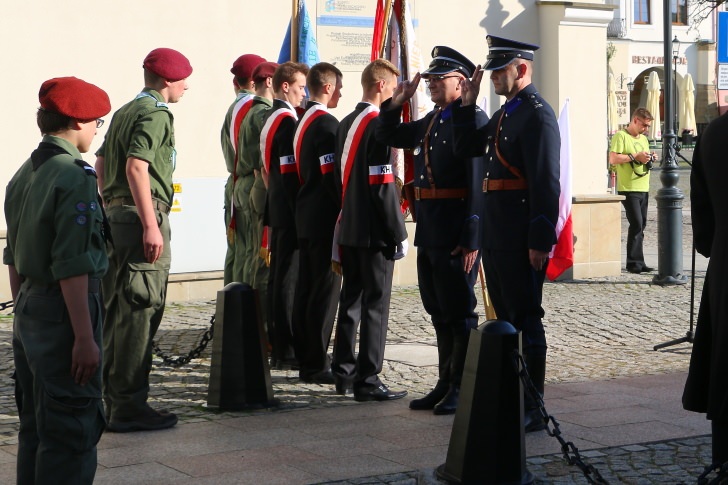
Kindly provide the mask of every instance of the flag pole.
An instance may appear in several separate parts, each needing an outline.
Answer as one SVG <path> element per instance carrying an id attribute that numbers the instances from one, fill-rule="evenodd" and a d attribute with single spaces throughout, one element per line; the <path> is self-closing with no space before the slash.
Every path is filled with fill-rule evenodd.
<path id="1" fill-rule="evenodd" d="M 386 3 L 384 13 L 384 19 L 383 23 L 384 27 L 388 26 L 391 17 L 393 5 L 393 0 L 387 0 Z M 379 58 L 384 57 L 384 50 L 386 43 L 388 35 L 382 35 L 379 46 L 378 45 L 379 51 Z M 391 37 L 391 32 L 389 34 Z"/>
<path id="2" fill-rule="evenodd" d="M 292 0 L 291 30 L 291 50 L 290 48 L 291 56 L 291 61 L 298 62 L 298 54 L 299 22 L 300 0 Z"/>

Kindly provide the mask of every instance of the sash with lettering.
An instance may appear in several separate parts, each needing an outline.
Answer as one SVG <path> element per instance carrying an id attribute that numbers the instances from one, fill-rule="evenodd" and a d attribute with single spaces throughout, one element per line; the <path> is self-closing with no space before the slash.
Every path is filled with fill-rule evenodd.
<path id="1" fill-rule="evenodd" d="M 238 134 L 243 121 L 253 104 L 253 95 L 249 93 L 240 93 L 232 112 L 229 135 L 234 151 L 235 159 L 233 173 L 233 188 L 238 178 L 237 172 L 238 156 Z M 236 211 L 234 201 L 234 193 L 230 200 L 231 218 L 227 230 L 227 236 L 230 243 L 234 243 L 234 236 L 236 228 Z"/>
<path id="2" fill-rule="evenodd" d="M 289 108 L 279 108 L 270 115 L 265 123 L 261 132 L 260 141 L 260 148 L 266 173 L 270 174 L 271 155 L 274 136 L 281 122 L 287 117 L 292 117 L 295 121 L 297 118 L 295 111 Z M 293 156 L 281 157 L 280 164 L 280 174 L 292 173 L 296 171 L 296 163 Z"/>
<path id="3" fill-rule="evenodd" d="M 304 183 L 301 176 L 300 163 L 301 158 L 300 156 L 301 144 L 307 130 L 314 120 L 328 113 L 327 108 L 322 104 L 315 104 L 307 110 L 301 119 L 296 130 L 293 143 L 296 166 L 299 177 L 299 182 Z M 333 171 L 333 154 L 320 156 L 320 167 L 322 175 Z"/>
<path id="4" fill-rule="evenodd" d="M 378 116 L 380 109 L 373 105 L 368 105 L 355 119 L 348 131 L 343 148 L 341 158 L 342 190 L 342 207 L 345 199 L 345 195 L 354 161 L 362 138 L 369 123 Z M 335 228 L 332 249 L 332 267 L 337 274 L 341 274 L 341 254 L 338 239 L 340 231 L 341 210 Z M 370 170 L 370 184 L 372 183 L 371 178 L 371 167 Z"/>

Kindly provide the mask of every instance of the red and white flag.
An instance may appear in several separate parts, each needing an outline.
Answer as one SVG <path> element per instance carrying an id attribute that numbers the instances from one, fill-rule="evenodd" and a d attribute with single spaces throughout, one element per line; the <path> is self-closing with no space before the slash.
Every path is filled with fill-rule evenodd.
<path id="1" fill-rule="evenodd" d="M 569 99 L 567 99 L 561 111 L 558 122 L 561 139 L 560 164 L 560 180 L 561 192 L 559 200 L 559 215 L 556 227 L 557 242 L 552 249 L 549 263 L 547 267 L 546 274 L 549 280 L 553 281 L 574 265 L 573 252 L 572 205 L 572 174 L 570 130 L 568 113 Z"/>

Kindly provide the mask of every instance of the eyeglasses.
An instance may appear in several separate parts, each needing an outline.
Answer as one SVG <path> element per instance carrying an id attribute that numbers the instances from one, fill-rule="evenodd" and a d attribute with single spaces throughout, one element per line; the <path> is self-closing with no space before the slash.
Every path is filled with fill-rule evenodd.
<path id="1" fill-rule="evenodd" d="M 445 76 L 441 75 L 436 75 L 434 76 L 430 76 L 426 79 L 424 80 L 427 85 L 431 84 L 433 82 L 437 81 L 437 82 L 450 78 L 460 78 L 460 76 L 454 75 Z"/>
<path id="2" fill-rule="evenodd" d="M 101 128 L 104 124 L 105 120 L 103 119 L 96 119 L 96 126 L 97 128 Z"/>
<path id="3" fill-rule="evenodd" d="M 637 118 L 637 120 L 642 126 L 649 129 L 652 123 L 653 122 L 649 121 L 647 122 L 641 119 Z"/>

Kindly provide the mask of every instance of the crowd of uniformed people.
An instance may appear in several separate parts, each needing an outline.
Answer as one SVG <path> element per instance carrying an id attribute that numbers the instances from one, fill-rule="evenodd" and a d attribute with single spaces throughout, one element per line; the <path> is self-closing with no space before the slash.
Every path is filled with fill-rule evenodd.
<path id="1" fill-rule="evenodd" d="M 338 105 L 345 79 L 334 64 L 273 63 L 251 53 L 240 56 L 231 66 L 236 97 L 224 117 L 220 140 L 229 176 L 225 189 L 225 283 L 242 282 L 257 290 L 272 366 L 297 369 L 301 381 L 333 386 L 336 392 L 364 402 L 401 399 L 407 392 L 391 389 L 379 379 L 384 356 L 394 263 L 409 252 L 401 198 L 406 193 L 416 225 L 414 241 L 421 298 L 437 335 L 439 379 L 430 393 L 409 402 L 410 409 L 451 415 L 457 408 L 469 333 L 477 324 L 475 282 L 481 263 L 496 313 L 523 332 L 525 360 L 538 391 L 543 392 L 546 352 L 541 299 L 544 276 L 555 234 L 559 194 L 559 133 L 553 111 L 531 83 L 536 46 L 488 35 L 489 55 L 481 68 L 451 47 L 435 46 L 428 69 L 407 81 L 393 63 L 378 58 L 361 72 L 361 99 L 340 122 L 328 110 Z M 151 343 L 162 319 L 171 257 L 168 216 L 173 197 L 172 175 L 176 162 L 173 116 L 168 105 L 182 98 L 193 67 L 183 53 L 160 47 L 144 58 L 144 90 L 114 113 L 93 167 L 80 160 L 111 107 L 107 95 L 99 88 L 76 78 L 54 78 L 41 86 L 38 122 L 44 140 L 9 183 L 5 205 L 9 241 L 2 260 L 9 266 L 16 311 L 13 344 L 17 372 L 16 393 L 21 423 L 18 457 L 18 483 L 44 483 L 63 475 L 72 483 L 92 483 L 96 465 L 96 444 L 104 428 L 116 432 L 165 429 L 177 423 L 175 414 L 148 406 Z M 401 113 L 423 79 L 435 108 L 421 119 L 403 123 Z M 507 101 L 490 119 L 476 103 L 484 71 L 489 73 L 496 93 Z M 393 169 L 393 150 L 400 148 L 411 153 L 413 181 Z M 545 428 L 534 402 L 526 402 L 527 431 Z M 333 354 L 327 353 L 336 321 Z"/>

